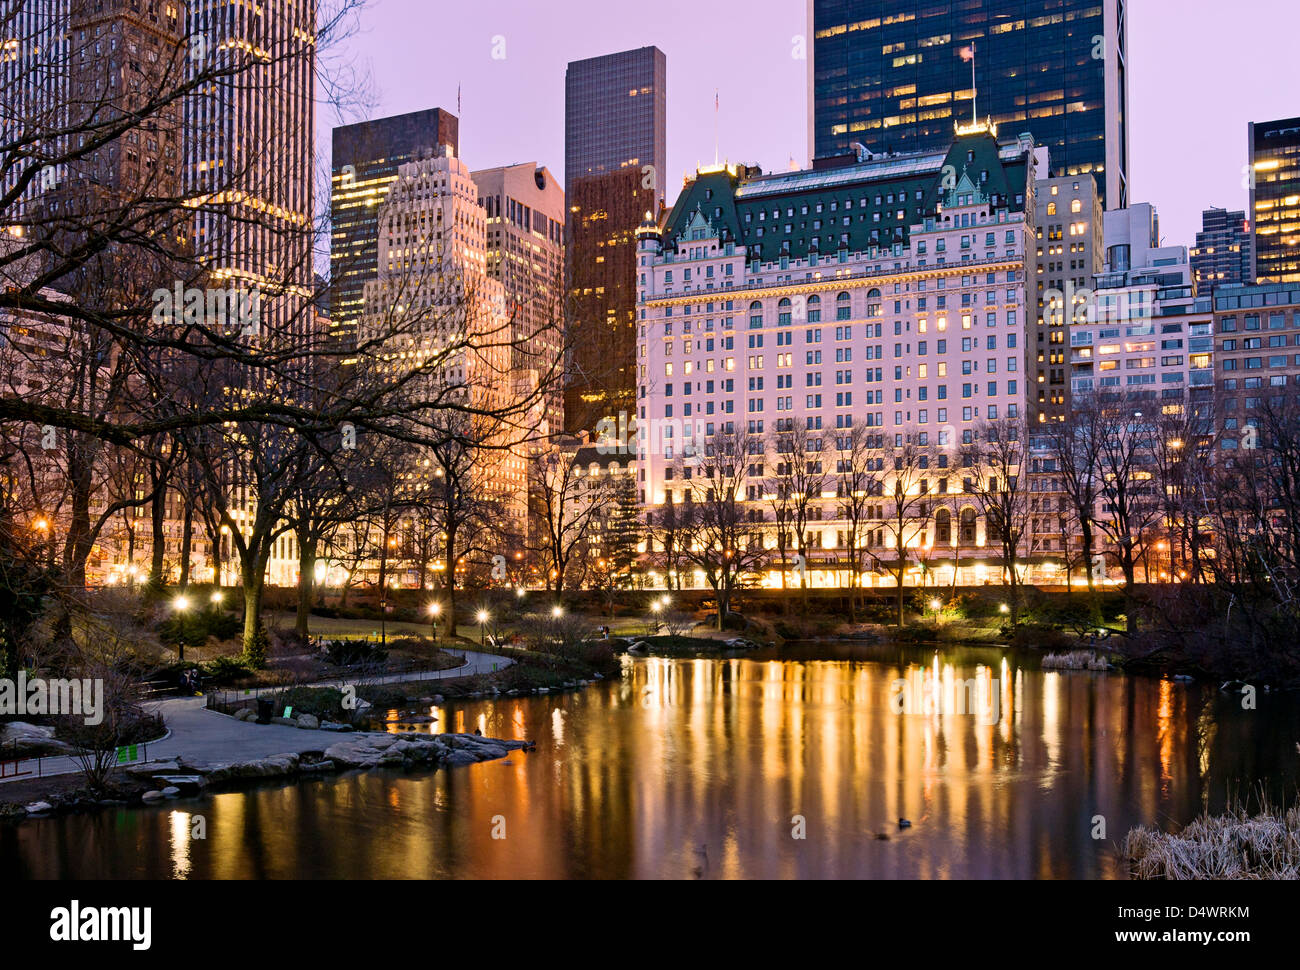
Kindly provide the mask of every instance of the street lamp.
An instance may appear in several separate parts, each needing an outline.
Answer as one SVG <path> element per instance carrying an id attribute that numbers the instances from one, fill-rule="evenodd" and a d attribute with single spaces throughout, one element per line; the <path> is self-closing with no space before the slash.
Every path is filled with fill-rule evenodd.
<path id="1" fill-rule="evenodd" d="M 190 605 L 188 598 L 182 595 L 175 598 L 173 602 L 173 606 L 178 615 L 180 628 L 179 631 L 178 660 L 184 661 L 184 652 L 186 635 L 185 620 L 185 615 Z"/>
<path id="2" fill-rule="evenodd" d="M 480 624 L 481 630 L 481 645 L 486 647 L 486 625 L 490 618 L 490 614 L 485 610 L 479 610 L 477 614 L 477 619 Z"/>
<path id="3" fill-rule="evenodd" d="M 428 610 L 431 617 L 433 643 L 436 648 L 438 639 L 437 632 L 438 621 L 441 611 L 441 603 L 435 602 L 429 605 Z"/>
<path id="4" fill-rule="evenodd" d="M 999 608 L 1001 614 L 1010 614 L 1010 607 L 1007 603 L 1002 603 Z"/>
<path id="5" fill-rule="evenodd" d="M 564 614 L 564 610 L 562 606 L 557 604 L 551 609 L 552 617 L 557 620 L 561 618 Z"/>
<path id="6" fill-rule="evenodd" d="M 214 607 L 218 607 L 223 603 L 224 595 L 221 591 L 214 591 L 211 596 L 211 602 Z"/>
<path id="7" fill-rule="evenodd" d="M 936 620 L 938 619 L 939 613 L 942 607 L 942 603 L 938 598 L 931 600 L 930 605 L 931 609 L 934 611 Z"/>

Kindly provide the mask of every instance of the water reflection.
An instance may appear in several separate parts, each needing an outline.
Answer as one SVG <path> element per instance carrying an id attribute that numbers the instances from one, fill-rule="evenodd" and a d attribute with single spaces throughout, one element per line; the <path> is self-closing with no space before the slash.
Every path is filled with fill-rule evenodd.
<path id="1" fill-rule="evenodd" d="M 826 660 L 754 655 L 740 660 L 630 660 L 622 678 L 575 693 L 434 707 L 435 723 L 400 730 L 465 731 L 538 742 L 536 753 L 437 774 L 363 773 L 158 807 L 0 827 L 0 866 L 7 877 L 287 878 L 291 877 L 916 878 L 1081 878 L 1119 876 L 1114 847 L 1132 823 L 1181 823 L 1261 784 L 1277 799 L 1287 798 L 1296 788 L 1300 706 L 1275 694 L 1250 713 L 1215 691 L 1170 682 L 1081 672 L 1045 672 L 993 650 L 959 649 L 938 654 L 846 645 Z M 189 839 L 190 812 L 206 816 L 207 840 Z M 899 698 L 901 684 L 934 702 L 919 710 Z M 1106 817 L 1107 841 L 1091 838 L 1097 815 Z"/>

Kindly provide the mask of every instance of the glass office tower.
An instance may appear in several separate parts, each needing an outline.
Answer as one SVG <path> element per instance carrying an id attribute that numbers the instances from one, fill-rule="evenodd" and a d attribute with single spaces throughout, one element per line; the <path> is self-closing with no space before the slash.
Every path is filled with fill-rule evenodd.
<path id="1" fill-rule="evenodd" d="M 1127 165 L 1126 0 L 808 0 L 812 40 L 809 61 L 809 145 L 813 159 L 849 153 L 856 144 L 875 154 L 941 149 L 951 141 L 955 125 L 991 119 L 1005 136 L 1029 132 L 1038 144 L 1050 147 L 1052 175 L 1094 174 L 1107 209 L 1128 204 Z"/>
<path id="2" fill-rule="evenodd" d="M 1249 145 L 1251 164 L 1250 201 L 1254 224 L 1255 280 L 1261 283 L 1300 283 L 1300 117 L 1278 121 L 1250 124 L 1249 129 Z"/>

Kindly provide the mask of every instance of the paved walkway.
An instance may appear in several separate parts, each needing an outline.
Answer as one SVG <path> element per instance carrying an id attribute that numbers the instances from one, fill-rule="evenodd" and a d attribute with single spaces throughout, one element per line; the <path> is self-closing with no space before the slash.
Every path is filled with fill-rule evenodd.
<path id="1" fill-rule="evenodd" d="M 314 731 L 274 724 L 264 725 L 243 722 L 205 709 L 205 697 L 187 697 L 145 703 L 146 709 L 163 715 L 169 734 L 161 740 L 147 745 L 147 757 L 149 761 L 170 760 L 182 756 L 190 762 L 222 763 L 253 760 L 277 754 L 319 751 L 345 736 L 335 732 Z M 467 665 L 444 670 L 377 678 L 338 678 L 302 686 L 337 687 L 360 681 L 366 685 L 430 681 L 493 672 L 513 664 L 508 658 L 467 650 Z M 41 758 L 41 777 L 82 771 L 80 763 L 72 756 Z M 29 759 L 21 764 L 33 773 L 0 780 L 0 784 L 35 777 L 36 760 Z M 142 744 L 141 755 L 146 753 Z"/>

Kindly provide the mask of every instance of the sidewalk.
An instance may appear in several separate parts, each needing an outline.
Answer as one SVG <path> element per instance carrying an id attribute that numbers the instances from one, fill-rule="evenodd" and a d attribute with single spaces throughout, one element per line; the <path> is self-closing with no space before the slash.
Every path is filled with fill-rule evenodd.
<path id="1" fill-rule="evenodd" d="M 319 751 L 347 735 L 278 725 L 255 725 L 206 710 L 204 696 L 148 702 L 143 706 L 152 712 L 161 713 L 170 733 L 161 740 L 148 745 L 149 761 L 170 760 L 182 756 L 191 762 L 221 763 L 252 760 L 277 754 Z M 467 665 L 445 670 L 363 680 L 366 685 L 438 680 L 494 672 L 514 663 L 508 658 L 467 650 Z M 41 777 L 73 773 L 81 770 L 81 765 L 73 756 L 41 758 Z M 339 687 L 350 682 L 349 678 L 336 678 L 300 686 Z M 9 781 L 30 780 L 33 774 L 0 780 L 0 792 Z"/>

